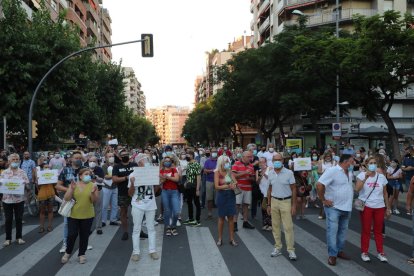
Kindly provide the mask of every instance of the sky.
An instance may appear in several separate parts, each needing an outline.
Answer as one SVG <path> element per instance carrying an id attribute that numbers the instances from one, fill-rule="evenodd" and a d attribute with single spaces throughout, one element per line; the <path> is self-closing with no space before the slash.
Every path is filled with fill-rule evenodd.
<path id="1" fill-rule="evenodd" d="M 117 63 L 122 59 L 122 66 L 132 67 L 146 97 L 146 105 L 148 109 L 165 105 L 193 106 L 194 100 L 194 84 L 197 76 L 202 75 L 205 70 L 206 57 L 205 52 L 216 48 L 220 50 L 227 49 L 229 43 L 244 34 L 251 35 L 250 22 L 254 16 L 250 13 L 250 0 L 245 0 L 103 0 L 103 7 L 108 9 L 112 22 L 112 42 L 116 43 L 140 39 L 142 33 L 152 33 L 154 37 L 154 58 L 141 58 L 141 47 L 140 43 L 113 47 L 112 50 L 113 56 L 112 60 Z"/>

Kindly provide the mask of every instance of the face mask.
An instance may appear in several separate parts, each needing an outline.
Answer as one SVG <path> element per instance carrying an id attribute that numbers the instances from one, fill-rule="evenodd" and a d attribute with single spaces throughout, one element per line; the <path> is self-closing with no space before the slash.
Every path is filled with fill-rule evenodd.
<path id="1" fill-rule="evenodd" d="M 274 167 L 274 168 L 278 169 L 282 168 L 283 165 L 281 161 L 276 161 L 273 163 Z"/>
<path id="2" fill-rule="evenodd" d="M 210 157 L 210 153 L 206 153 L 205 155 L 206 157 Z"/>
<path id="3" fill-rule="evenodd" d="M 94 168 L 95 168 L 97 164 L 94 162 L 89 162 L 89 167 L 93 169 Z"/>
<path id="4" fill-rule="evenodd" d="M 164 166 L 168 168 L 171 167 L 171 162 L 164 162 Z"/>
<path id="5" fill-rule="evenodd" d="M 256 157 L 257 153 L 257 150 L 253 150 L 253 153 Z"/>
<path id="6" fill-rule="evenodd" d="M 60 154 L 55 154 L 54 158 L 55 157 L 57 159 L 61 158 L 60 157 Z"/>
<path id="7" fill-rule="evenodd" d="M 270 153 L 274 152 L 274 148 L 269 148 L 269 152 L 272 152 Z"/>
<path id="8" fill-rule="evenodd" d="M 124 156 L 122 157 L 121 158 L 122 162 L 126 163 L 127 162 L 129 161 L 129 156 Z"/>
<path id="9" fill-rule="evenodd" d="M 237 156 L 238 159 L 241 159 L 242 158 L 242 154 L 240 153 L 238 153 Z"/>
<path id="10" fill-rule="evenodd" d="M 361 154 L 356 154 L 356 157 L 359 158 L 361 157 Z"/>
<path id="11" fill-rule="evenodd" d="M 109 157 L 108 160 L 109 163 L 114 163 L 115 160 L 114 157 Z"/>
<path id="12" fill-rule="evenodd" d="M 87 175 L 83 177 L 82 180 L 84 183 L 89 183 L 91 180 L 91 176 L 89 175 Z"/>
<path id="13" fill-rule="evenodd" d="M 224 163 L 224 169 L 226 170 L 230 170 L 231 168 L 231 167 L 230 163 L 226 163 L 225 165 Z"/>
<path id="14" fill-rule="evenodd" d="M 16 169 L 19 167 L 19 163 L 18 162 L 14 162 L 10 164 L 11 168 Z"/>
<path id="15" fill-rule="evenodd" d="M 189 161 L 187 162 L 191 161 L 191 158 L 190 157 L 185 157 L 186 161 Z"/>
<path id="16" fill-rule="evenodd" d="M 166 154 L 166 156 L 171 156 L 172 154 L 172 152 L 171 151 L 167 151 Z"/>
<path id="17" fill-rule="evenodd" d="M 397 163 L 393 162 L 391 162 L 391 166 L 392 168 L 396 168 L 397 167 Z"/>
<path id="18" fill-rule="evenodd" d="M 217 158 L 217 152 L 216 154 L 215 152 L 211 154 L 212 158 Z"/>
<path id="19" fill-rule="evenodd" d="M 225 147 L 222 149 L 226 150 L 229 148 Z"/>
<path id="20" fill-rule="evenodd" d="M 152 158 L 155 162 L 156 159 L 156 156 L 154 155 L 153 154 Z"/>
<path id="21" fill-rule="evenodd" d="M 82 161 L 80 160 L 74 160 L 73 162 L 74 166 L 78 167 L 78 168 L 82 166 Z"/>
<path id="22" fill-rule="evenodd" d="M 183 155 L 181 157 L 182 160 L 186 159 L 186 157 L 187 156 Z"/>
<path id="23" fill-rule="evenodd" d="M 316 156 L 312 156 L 312 160 L 315 161 L 317 161 L 318 157 Z"/>
<path id="24" fill-rule="evenodd" d="M 375 164 L 369 164 L 368 169 L 369 171 L 374 172 L 376 171 L 377 167 L 377 165 Z"/>
<path id="25" fill-rule="evenodd" d="M 354 167 L 353 165 L 350 165 L 348 169 L 349 171 L 353 171 Z"/>

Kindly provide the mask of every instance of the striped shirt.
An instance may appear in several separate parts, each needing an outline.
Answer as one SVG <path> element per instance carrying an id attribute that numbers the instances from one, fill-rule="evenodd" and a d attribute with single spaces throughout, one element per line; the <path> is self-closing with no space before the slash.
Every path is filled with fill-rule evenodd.
<path id="1" fill-rule="evenodd" d="M 352 211 L 353 193 L 352 181 L 349 180 L 350 176 L 347 170 L 346 174 L 343 168 L 338 165 L 327 169 L 322 175 L 319 179 L 319 183 L 325 186 L 325 199 L 333 202 L 333 207 L 339 210 L 344 211 Z"/>
<path id="2" fill-rule="evenodd" d="M 247 171 L 251 174 L 242 175 L 244 176 L 237 178 L 237 182 L 238 186 L 241 190 L 247 191 L 251 191 L 252 189 L 252 185 L 251 176 L 254 176 L 255 174 L 253 165 L 251 164 L 246 165 L 240 161 L 236 161 L 234 165 L 232 167 L 232 171 L 237 174 L 238 172 L 242 172 Z"/>

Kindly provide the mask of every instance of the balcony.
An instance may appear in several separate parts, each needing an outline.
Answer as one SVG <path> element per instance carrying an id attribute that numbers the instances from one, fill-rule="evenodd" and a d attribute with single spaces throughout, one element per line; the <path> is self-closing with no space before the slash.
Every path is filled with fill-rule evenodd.
<path id="1" fill-rule="evenodd" d="M 260 25 L 259 29 L 259 33 L 262 34 L 270 25 L 270 17 L 271 16 L 267 17 L 265 21 Z"/>
<path id="2" fill-rule="evenodd" d="M 252 31 L 254 31 L 254 27 L 255 21 L 253 18 L 250 23 L 251 32 Z"/>
<path id="3" fill-rule="evenodd" d="M 327 11 L 322 13 L 309 16 L 308 19 L 307 26 L 315 26 L 333 23 L 336 21 L 336 11 Z M 374 9 L 344 9 L 340 11 L 339 16 L 339 21 L 343 21 L 352 20 L 353 17 L 358 14 L 360 15 L 367 16 L 372 16 L 378 13 L 378 10 Z"/>
<path id="4" fill-rule="evenodd" d="M 300 6 L 308 4 L 314 4 L 316 2 L 321 2 L 324 0 L 285 0 L 285 7 L 296 6 Z"/>
<path id="5" fill-rule="evenodd" d="M 259 8 L 258 15 L 259 13 L 259 16 L 265 11 L 268 6 L 269 8 L 270 2 L 269 0 L 265 0 L 264 3 L 263 1 Z"/>
<path id="6" fill-rule="evenodd" d="M 254 9 L 256 0 L 251 0 L 250 11 L 252 14 L 254 11 Z"/>

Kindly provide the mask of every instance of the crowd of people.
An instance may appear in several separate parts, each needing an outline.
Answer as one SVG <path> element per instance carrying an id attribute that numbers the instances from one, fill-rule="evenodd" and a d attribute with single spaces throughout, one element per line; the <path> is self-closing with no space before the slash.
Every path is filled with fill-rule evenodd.
<path id="1" fill-rule="evenodd" d="M 414 147 L 408 147 L 402 161 L 388 157 L 384 148 L 370 151 L 348 144 L 339 152 L 329 146 L 322 152 L 312 149 L 307 152 L 278 152 L 272 144 L 259 147 L 251 143 L 245 148 L 230 149 L 226 146 L 214 147 L 173 147 L 132 149 L 121 146 L 107 146 L 101 151 L 87 151 L 80 149 L 62 155 L 59 149 L 49 154 L 41 154 L 36 161 L 32 160 L 29 152 L 25 152 L 21 156 L 2 151 L 0 158 L 0 179 L 16 179 L 25 186 L 25 194 L 2 194 L 2 204 L 5 216 L 6 240 L 2 246 L 11 246 L 14 214 L 16 243 L 25 244 L 22 236 L 23 214 L 28 191 L 35 188 L 39 204 L 39 233 L 53 231 L 53 206 L 55 201 L 75 201 L 70 217 L 64 217 L 63 243 L 61 249 L 63 264 L 69 261 L 76 240 L 79 235 L 79 248 L 78 259 L 81 264 L 86 262 L 86 250 L 91 248 L 88 240 L 94 220 L 97 235 L 102 235 L 107 224 L 122 227 L 122 241 L 129 240 L 128 215 L 130 206 L 133 224 L 132 238 L 133 248 L 131 260 L 135 262 L 141 260 L 140 239 L 148 238 L 150 258 L 158 260 L 155 225 L 163 222 L 166 236 L 173 237 L 179 235 L 179 225 L 201 226 L 204 220 L 211 220 L 217 215 L 218 237 L 217 246 L 223 246 L 223 232 L 226 224 L 228 228 L 230 246 L 238 247 L 238 242 L 234 233 L 238 231 L 238 217 L 243 217 L 241 227 L 248 229 L 256 228 L 249 218 L 255 219 L 261 208 L 262 230 L 272 232 L 275 244 L 270 256 L 275 257 L 282 254 L 282 227 L 284 234 L 288 255 L 291 260 L 296 260 L 293 219 L 300 220 L 306 218 L 306 209 L 312 206 L 319 209 L 318 219 L 326 220 L 326 237 L 328 253 L 328 264 L 334 266 L 338 259 L 349 260 L 350 258 L 344 251 L 347 230 L 353 207 L 358 202 L 363 205 L 358 208 L 361 224 L 361 259 L 366 262 L 371 261 L 368 254 L 370 238 L 373 233 L 378 254 L 377 258 L 382 262 L 388 262 L 383 246 L 386 231 L 385 220 L 392 215 L 400 215 L 402 211 L 399 197 L 402 192 L 407 193 L 404 213 L 413 216 L 412 203 L 414 188 Z M 134 167 L 159 166 L 159 182 L 144 186 L 135 186 Z M 38 172 L 48 169 L 58 170 L 58 182 L 52 184 L 38 185 Z M 296 158 L 309 158 L 311 167 L 306 170 L 297 170 Z M 184 202 L 188 210 L 186 220 L 181 217 Z M 414 264 L 414 231 L 413 227 L 413 255 L 408 259 L 408 263 Z M 200 211 L 205 208 L 208 215 L 202 219 Z M 145 223 L 147 234 L 141 229 Z M 157 196 L 161 199 L 157 207 Z"/>

